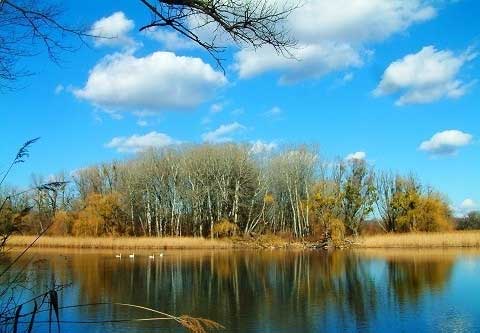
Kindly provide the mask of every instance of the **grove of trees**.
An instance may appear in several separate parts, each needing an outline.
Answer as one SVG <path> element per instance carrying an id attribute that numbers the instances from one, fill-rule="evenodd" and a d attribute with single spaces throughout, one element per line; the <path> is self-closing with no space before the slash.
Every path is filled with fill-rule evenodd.
<path id="1" fill-rule="evenodd" d="M 363 160 L 324 161 L 314 149 L 304 146 L 290 148 L 273 153 L 255 153 L 249 145 L 228 143 L 216 145 L 206 144 L 146 151 L 130 159 L 91 166 L 74 172 L 69 183 L 54 192 L 35 184 L 54 181 L 61 184 L 69 178 L 64 173 L 48 179 L 36 176 L 32 178 L 34 191 L 12 196 L 15 190 L 3 188 L 2 195 L 11 197 L 3 214 L 18 214 L 26 205 L 33 208 L 22 218 L 23 233 L 39 233 L 49 227 L 49 233 L 59 235 L 90 236 L 124 235 L 139 236 L 201 236 L 205 237 L 260 234 L 267 233 L 292 235 L 297 238 L 314 237 L 318 239 L 341 239 L 346 235 L 358 235 L 365 226 L 375 223 L 385 232 L 438 231 L 453 229 L 453 216 L 446 199 L 429 187 L 422 185 L 416 177 L 377 172 Z"/>

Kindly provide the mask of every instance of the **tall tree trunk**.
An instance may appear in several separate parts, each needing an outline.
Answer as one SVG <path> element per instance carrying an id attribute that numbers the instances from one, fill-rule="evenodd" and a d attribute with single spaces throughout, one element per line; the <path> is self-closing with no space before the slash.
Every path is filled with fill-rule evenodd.
<path id="1" fill-rule="evenodd" d="M 146 217 L 148 233 L 148 236 L 151 236 L 152 232 L 152 221 L 151 210 L 150 195 L 148 187 L 146 192 L 147 194 L 146 202 L 147 200 L 146 207 Z"/>

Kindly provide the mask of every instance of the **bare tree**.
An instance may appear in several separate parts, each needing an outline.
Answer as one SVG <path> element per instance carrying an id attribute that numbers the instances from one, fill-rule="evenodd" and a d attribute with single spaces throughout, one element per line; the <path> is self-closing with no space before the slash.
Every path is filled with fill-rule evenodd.
<path id="1" fill-rule="evenodd" d="M 377 178 L 377 189 L 378 195 L 377 199 L 376 204 L 377 209 L 380 216 L 379 224 L 382 229 L 387 232 L 392 232 L 396 231 L 397 223 L 399 212 L 398 208 L 393 204 L 394 198 L 396 194 L 399 190 L 399 185 L 398 176 L 391 173 L 380 173 Z"/>
<path id="2" fill-rule="evenodd" d="M 271 45 L 279 54 L 290 55 L 289 49 L 296 44 L 290 37 L 284 24 L 290 12 L 295 9 L 297 5 L 289 5 L 284 2 L 275 3 L 268 0 L 140 0 L 141 4 L 147 8 L 152 18 L 142 26 L 140 30 L 163 28 L 171 28 L 209 52 L 222 69 L 220 55 L 226 48 L 226 41 L 219 41 L 219 36 L 226 36 L 239 45 L 257 48 L 264 45 Z M 9 88 L 20 77 L 32 74 L 19 63 L 21 59 L 34 56 L 46 51 L 50 59 L 58 64 L 60 52 L 76 50 L 70 37 L 75 37 L 83 44 L 87 37 L 102 38 L 110 38 L 103 36 L 93 36 L 86 27 L 76 25 L 64 15 L 65 9 L 52 0 L 47 1 L 33 0 L 0 0 L 0 88 Z M 208 30 L 208 38 L 199 32 L 204 28 Z"/>
<path id="3" fill-rule="evenodd" d="M 345 178 L 342 183 L 342 213 L 345 226 L 350 230 L 353 235 L 357 236 L 360 226 L 373 211 L 374 205 L 377 199 L 377 195 L 375 185 L 375 176 L 373 170 L 368 167 L 365 161 L 361 160 L 348 161 L 347 165 L 340 165 L 339 167 L 344 169 L 343 173 Z"/>
<path id="4" fill-rule="evenodd" d="M 32 74 L 27 70 L 19 65 L 19 61 L 23 58 L 35 56 L 45 50 L 52 61 L 58 62 L 60 52 L 75 49 L 64 41 L 66 36 L 74 36 L 83 41 L 88 35 L 87 30 L 68 23 L 63 23 L 61 19 L 64 12 L 63 8 L 56 4 L 43 1 L 33 0 L 0 0 L 0 88 L 6 88 L 11 87 L 12 82 L 23 76 Z"/>
<path id="5" fill-rule="evenodd" d="M 140 30 L 168 27 L 207 50 L 221 67 L 220 53 L 226 49 L 221 37 L 226 35 L 238 45 L 256 48 L 266 45 L 273 47 L 278 53 L 291 56 L 289 49 L 295 45 L 295 41 L 290 37 L 285 25 L 286 19 L 291 12 L 299 6 L 293 1 L 284 1 L 276 2 L 269 0 L 139 0 L 145 5 L 152 15 L 150 23 L 143 25 Z M 205 27 L 208 31 L 210 38 L 206 39 L 202 36 L 201 32 Z"/>

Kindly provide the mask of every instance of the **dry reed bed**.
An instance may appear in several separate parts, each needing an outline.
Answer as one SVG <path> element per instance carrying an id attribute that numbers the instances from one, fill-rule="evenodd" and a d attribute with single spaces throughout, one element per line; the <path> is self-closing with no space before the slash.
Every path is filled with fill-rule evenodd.
<path id="1" fill-rule="evenodd" d="M 430 248 L 471 247 L 480 247 L 480 231 L 456 231 L 452 232 L 432 233 L 417 233 L 391 234 L 368 236 L 360 238 L 356 246 L 362 248 Z"/>
<path id="2" fill-rule="evenodd" d="M 69 237 L 45 236 L 36 241 L 35 248 L 107 249 L 113 250 L 118 249 L 220 249 L 245 248 L 293 248 L 302 247 L 302 243 L 288 242 L 283 240 L 281 244 L 271 244 L 268 239 L 244 240 L 237 239 L 231 240 L 223 240 L 188 237 L 168 237 L 162 238 L 148 237 Z M 413 249 L 430 248 L 480 248 L 480 231 L 429 233 L 389 234 L 360 237 L 353 247 L 360 248 L 409 248 Z M 12 236 L 7 244 L 11 247 L 26 247 L 36 238 L 33 236 Z"/>
<path id="3" fill-rule="evenodd" d="M 187 237 L 167 237 L 163 238 L 147 237 L 121 237 L 117 238 L 111 237 L 57 237 L 43 236 L 35 244 L 35 248 L 72 248 L 95 249 L 228 249 L 234 246 L 233 242 L 226 240 L 222 240 Z M 36 238 L 33 236 L 12 236 L 7 243 L 11 247 L 24 247 L 30 244 Z"/>

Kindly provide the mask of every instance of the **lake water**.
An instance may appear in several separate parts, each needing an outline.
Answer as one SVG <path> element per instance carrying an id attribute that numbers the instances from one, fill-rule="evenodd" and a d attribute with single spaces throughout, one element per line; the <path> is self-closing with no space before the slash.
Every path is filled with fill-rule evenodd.
<path id="1" fill-rule="evenodd" d="M 317 251 L 164 251 L 164 257 L 148 258 L 149 253 L 137 253 L 135 259 L 130 259 L 125 252 L 122 259 L 117 259 L 113 252 L 71 251 L 34 251 L 19 262 L 16 267 L 27 265 L 29 274 L 26 284 L 35 291 L 42 291 L 54 281 L 70 285 L 59 293 L 61 306 L 101 302 L 120 302 L 144 305 L 177 315 L 185 314 L 217 320 L 227 328 L 223 332 L 475 332 L 480 332 L 480 252 L 463 250 L 375 250 L 323 252 Z M 63 323 L 62 332 L 185 332 L 180 328 L 166 322 L 145 323 L 89 324 Z M 67 309 L 61 310 L 61 319 L 65 321 L 82 321 L 135 318 L 146 315 L 141 312 L 103 305 L 103 306 Z"/>

